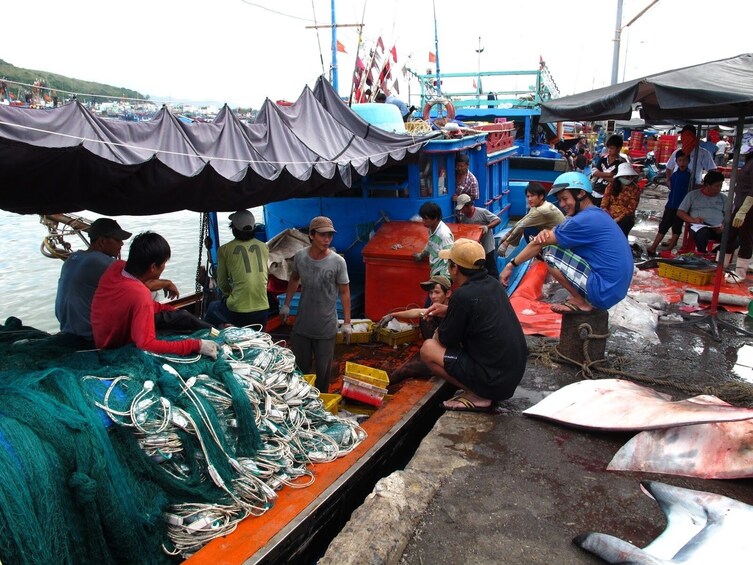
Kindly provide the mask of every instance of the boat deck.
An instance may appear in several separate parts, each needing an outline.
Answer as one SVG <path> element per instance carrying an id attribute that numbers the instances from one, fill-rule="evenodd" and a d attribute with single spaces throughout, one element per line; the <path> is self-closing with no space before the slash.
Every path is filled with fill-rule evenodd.
<path id="1" fill-rule="evenodd" d="M 367 420 L 360 424 L 369 435 L 353 452 L 331 463 L 311 465 L 316 478 L 314 484 L 304 489 L 282 488 L 272 509 L 260 517 L 250 517 L 244 520 L 232 534 L 212 541 L 185 562 L 191 564 L 222 564 L 295 562 L 313 562 L 322 554 L 328 543 L 347 521 L 351 513 L 371 491 L 378 479 L 405 465 L 420 441 L 430 429 L 440 414 L 439 401 L 449 395 L 449 388 L 440 380 L 433 378 L 428 380 L 409 379 L 395 386 L 385 403 Z M 384 369 L 389 373 L 418 351 L 416 344 L 394 348 L 387 345 L 371 343 L 360 345 L 337 345 L 335 362 L 343 369 L 347 360 Z M 271 331 L 274 338 L 284 338 L 287 332 L 282 328 Z M 330 391 L 335 392 L 341 385 L 341 377 L 332 383 Z"/>

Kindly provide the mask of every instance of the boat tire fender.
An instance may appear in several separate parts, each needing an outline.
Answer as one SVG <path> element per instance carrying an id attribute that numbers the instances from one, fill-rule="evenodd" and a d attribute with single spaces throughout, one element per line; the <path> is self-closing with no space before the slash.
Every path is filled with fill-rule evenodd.
<path id="1" fill-rule="evenodd" d="M 438 98 L 433 98 L 427 101 L 422 110 L 422 115 L 424 120 L 429 120 L 431 108 L 436 105 L 441 105 L 445 110 L 447 114 L 447 119 L 450 120 L 454 119 L 455 115 L 455 109 L 453 104 L 448 98 L 442 97 L 436 97 Z"/>

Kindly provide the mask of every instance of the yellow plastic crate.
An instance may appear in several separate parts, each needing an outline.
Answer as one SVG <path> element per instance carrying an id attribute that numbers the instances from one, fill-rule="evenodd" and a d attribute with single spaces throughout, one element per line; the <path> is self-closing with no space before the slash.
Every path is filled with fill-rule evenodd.
<path id="1" fill-rule="evenodd" d="M 419 334 L 419 328 L 417 327 L 411 329 L 402 331 L 395 331 L 384 328 L 379 328 L 377 335 L 378 341 L 387 344 L 391 346 L 400 345 L 407 343 L 411 343 L 418 340 Z"/>
<path id="2" fill-rule="evenodd" d="M 303 378 L 311 387 L 315 386 L 316 374 L 305 374 L 304 373 Z"/>
<path id="3" fill-rule="evenodd" d="M 710 284 L 713 280 L 714 276 L 714 269 L 708 269 L 699 270 L 695 269 L 690 269 L 664 263 L 659 263 L 658 270 L 659 276 L 683 282 L 686 282 L 693 285 L 702 286 Z"/>
<path id="4" fill-rule="evenodd" d="M 324 405 L 324 409 L 337 416 L 339 409 L 340 404 L 342 401 L 342 395 L 336 394 L 321 393 L 320 398 Z"/>
<path id="5" fill-rule="evenodd" d="M 368 328 L 367 332 L 355 332 L 351 334 L 350 340 L 350 344 L 365 343 L 370 343 L 374 326 L 374 322 L 368 319 L 359 319 L 357 320 L 352 320 L 351 323 L 354 327 L 357 324 L 367 324 Z M 338 332 L 336 336 L 336 343 L 341 344 L 345 343 L 344 334 Z"/>
<path id="6" fill-rule="evenodd" d="M 345 375 L 349 377 L 383 389 L 387 388 L 389 384 L 389 378 L 386 372 L 382 370 L 366 366 L 351 362 L 346 362 Z"/>

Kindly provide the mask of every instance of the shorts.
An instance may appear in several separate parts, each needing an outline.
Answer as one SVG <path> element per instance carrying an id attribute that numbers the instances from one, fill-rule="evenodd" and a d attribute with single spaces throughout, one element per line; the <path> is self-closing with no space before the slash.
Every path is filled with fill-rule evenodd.
<path id="1" fill-rule="evenodd" d="M 579 256 L 570 251 L 555 245 L 551 245 L 544 248 L 543 254 L 543 258 L 547 265 L 557 269 L 571 284 L 583 298 L 588 299 L 587 290 L 587 282 L 591 273 L 591 269 L 589 264 Z"/>
<path id="2" fill-rule="evenodd" d="M 459 348 L 447 348 L 443 359 L 445 371 L 451 376 L 474 393 L 482 397 L 496 401 L 505 400 L 512 397 L 522 377 L 521 371 L 519 378 L 505 378 L 504 373 L 492 382 L 485 378 L 486 370 L 472 359 L 469 355 Z"/>

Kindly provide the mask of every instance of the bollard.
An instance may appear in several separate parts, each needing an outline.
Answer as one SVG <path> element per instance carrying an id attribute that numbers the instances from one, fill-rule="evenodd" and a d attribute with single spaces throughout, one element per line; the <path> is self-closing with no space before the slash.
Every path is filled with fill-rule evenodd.
<path id="1" fill-rule="evenodd" d="M 609 333 L 608 326 L 609 315 L 607 310 L 594 310 L 590 312 L 576 312 L 563 314 L 560 335 L 560 341 L 556 348 L 558 354 L 564 358 L 581 365 L 588 365 L 605 359 L 606 340 Z M 584 342 L 588 343 L 584 352 Z"/>

